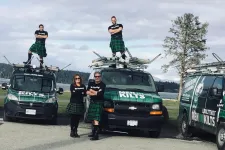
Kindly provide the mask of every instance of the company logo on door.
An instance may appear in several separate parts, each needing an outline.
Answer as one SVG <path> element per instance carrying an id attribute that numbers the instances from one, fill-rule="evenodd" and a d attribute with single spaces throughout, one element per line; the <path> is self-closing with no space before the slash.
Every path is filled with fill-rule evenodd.
<path id="1" fill-rule="evenodd" d="M 119 91 L 119 95 L 120 97 L 129 98 L 136 98 L 145 99 L 145 97 L 143 93 L 130 92 L 124 91 Z"/>

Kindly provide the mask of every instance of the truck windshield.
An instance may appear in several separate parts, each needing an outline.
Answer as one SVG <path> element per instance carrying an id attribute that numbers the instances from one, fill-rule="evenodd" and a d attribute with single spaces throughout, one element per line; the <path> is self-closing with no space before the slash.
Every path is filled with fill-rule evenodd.
<path id="1" fill-rule="evenodd" d="M 106 87 L 112 88 L 116 88 L 120 89 L 129 90 L 143 91 L 150 92 L 156 92 L 156 88 L 152 76 L 145 73 L 140 72 L 124 71 L 119 70 L 117 71 L 102 71 L 102 80 L 106 85 Z"/>
<path id="2" fill-rule="evenodd" d="M 42 76 L 38 76 L 20 75 L 15 75 L 12 81 L 12 88 L 16 90 L 23 91 L 37 92 L 48 93 L 53 91 L 54 87 L 53 83 L 53 79 L 51 78 L 46 78 Z"/>

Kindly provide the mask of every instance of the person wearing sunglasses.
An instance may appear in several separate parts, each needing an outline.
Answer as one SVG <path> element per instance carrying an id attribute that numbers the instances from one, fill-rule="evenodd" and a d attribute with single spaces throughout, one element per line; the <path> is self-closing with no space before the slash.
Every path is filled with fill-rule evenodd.
<path id="1" fill-rule="evenodd" d="M 92 138 L 89 140 L 99 140 L 99 135 L 98 137 L 99 129 L 99 123 L 101 119 L 101 116 L 103 107 L 104 97 L 104 93 L 106 85 L 101 81 L 101 76 L 100 72 L 94 72 L 95 82 L 91 82 L 88 84 L 87 91 L 87 95 L 91 96 L 90 97 L 90 103 L 87 115 L 87 120 L 92 121 L 93 128 L 92 129 L 92 134 L 88 136 Z"/>
<path id="2" fill-rule="evenodd" d="M 80 137 L 77 132 L 78 127 L 80 119 L 84 113 L 84 104 L 83 99 L 85 95 L 86 97 L 86 88 L 82 81 L 81 77 L 78 74 L 73 77 L 73 82 L 70 86 L 71 95 L 70 100 L 70 102 L 67 107 L 67 112 L 70 116 L 70 125 L 71 129 L 70 136 L 73 137 Z"/>

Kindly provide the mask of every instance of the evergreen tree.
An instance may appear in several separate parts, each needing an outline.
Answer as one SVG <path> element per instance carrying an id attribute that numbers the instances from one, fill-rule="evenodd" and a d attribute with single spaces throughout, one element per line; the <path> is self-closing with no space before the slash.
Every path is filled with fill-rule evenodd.
<path id="1" fill-rule="evenodd" d="M 162 66 L 164 70 L 164 72 L 167 72 L 169 67 L 176 67 L 178 71 L 180 78 L 179 98 L 180 100 L 180 95 L 182 91 L 184 77 L 187 70 L 187 69 L 193 65 L 197 65 L 207 56 L 205 53 L 207 49 L 209 49 L 206 45 L 206 41 L 205 37 L 207 33 L 208 23 L 201 23 L 198 16 L 194 16 L 194 15 L 190 13 L 186 13 L 182 16 L 180 16 L 176 18 L 176 19 L 172 21 L 172 28 L 168 31 L 173 34 L 172 35 L 165 38 L 163 46 L 165 49 L 165 57 L 169 56 L 173 58 L 172 59 L 169 63 Z"/>

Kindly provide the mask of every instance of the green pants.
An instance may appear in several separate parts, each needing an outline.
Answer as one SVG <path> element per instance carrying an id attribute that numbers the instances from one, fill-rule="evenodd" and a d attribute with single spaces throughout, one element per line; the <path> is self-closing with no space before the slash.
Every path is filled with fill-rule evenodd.
<path id="1" fill-rule="evenodd" d="M 78 103 L 80 104 L 76 103 L 69 103 L 67 106 L 66 110 L 67 114 L 72 115 L 70 114 L 83 115 L 84 113 L 84 109 L 85 111 L 84 104 L 85 103 Z"/>
<path id="2" fill-rule="evenodd" d="M 125 51 L 125 45 L 123 39 L 111 39 L 110 43 L 110 47 L 112 51 L 112 53 L 121 52 Z"/>
<path id="3" fill-rule="evenodd" d="M 101 116 L 103 109 L 103 102 L 91 102 L 89 106 L 89 107 L 87 115 L 87 120 L 92 121 L 94 120 L 99 121 L 101 120 Z"/>
<path id="4" fill-rule="evenodd" d="M 32 45 L 29 50 L 32 52 L 37 54 L 41 57 L 46 57 L 47 55 L 46 51 L 45 44 L 44 44 L 40 42 L 36 42 L 33 44 Z"/>

